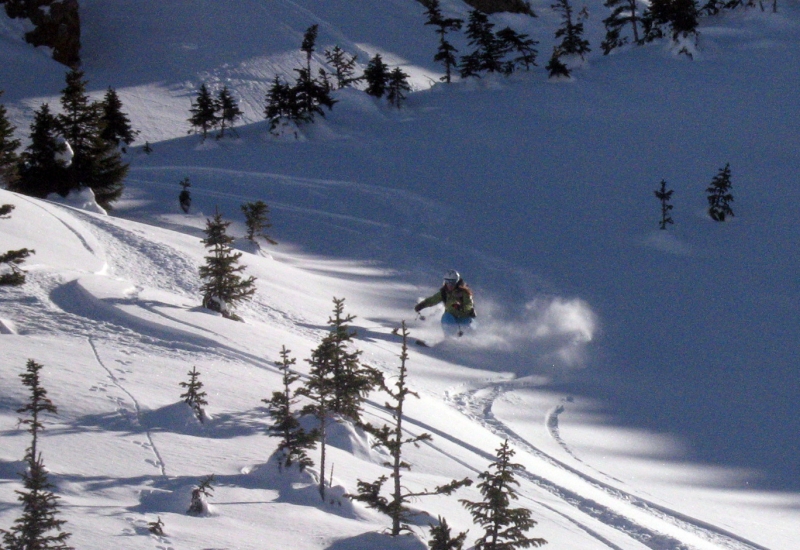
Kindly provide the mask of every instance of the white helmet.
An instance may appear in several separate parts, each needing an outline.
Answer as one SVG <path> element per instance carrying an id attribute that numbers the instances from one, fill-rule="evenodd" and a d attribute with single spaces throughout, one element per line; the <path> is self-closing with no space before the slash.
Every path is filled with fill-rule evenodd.
<path id="1" fill-rule="evenodd" d="M 459 273 L 455 270 L 451 269 L 452 270 L 447 271 L 444 277 L 444 282 L 455 285 L 461 278 Z"/>

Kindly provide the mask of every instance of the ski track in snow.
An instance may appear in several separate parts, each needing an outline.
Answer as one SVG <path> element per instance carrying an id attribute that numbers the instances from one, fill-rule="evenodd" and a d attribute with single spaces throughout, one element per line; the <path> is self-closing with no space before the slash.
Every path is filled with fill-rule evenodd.
<path id="1" fill-rule="evenodd" d="M 129 397 L 134 407 L 136 414 L 136 422 L 141 428 L 141 416 L 142 414 L 141 407 L 137 399 L 123 386 L 121 382 L 105 364 L 101 358 L 97 348 L 93 339 L 90 336 L 87 340 L 92 350 L 97 363 L 101 368 L 107 372 L 109 378 L 113 384 Z M 158 467 L 162 476 L 167 476 L 165 464 L 157 448 L 149 430 L 145 428 L 144 432 L 149 443 L 149 447 L 155 457 L 154 465 Z"/>
<path id="2" fill-rule="evenodd" d="M 678 527 L 722 548 L 732 550 L 770 550 L 719 527 L 659 505 L 601 481 L 554 458 L 539 449 L 520 436 L 494 416 L 492 409 L 494 401 L 504 392 L 500 383 L 482 388 L 465 391 L 450 396 L 451 403 L 462 413 L 481 424 L 492 432 L 510 441 L 530 454 L 576 477 L 626 505 L 631 505 L 645 511 L 655 519 Z M 563 487 L 552 481 L 524 470 L 520 476 L 555 495 L 585 514 L 627 535 L 653 550 L 690 550 L 694 547 L 640 523 L 611 508 Z"/>

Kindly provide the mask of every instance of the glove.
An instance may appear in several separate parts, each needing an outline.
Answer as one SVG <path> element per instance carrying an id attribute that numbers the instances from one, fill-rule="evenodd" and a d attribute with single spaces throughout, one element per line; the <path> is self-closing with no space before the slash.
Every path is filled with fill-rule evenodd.
<path id="1" fill-rule="evenodd" d="M 414 307 L 414 311 L 418 313 L 424 308 L 420 307 L 422 306 L 422 304 L 418 304 Z"/>
<path id="2" fill-rule="evenodd" d="M 456 310 L 459 311 L 462 309 L 462 305 L 460 303 L 456 302 L 457 303 L 454 303 L 452 307 Z"/>

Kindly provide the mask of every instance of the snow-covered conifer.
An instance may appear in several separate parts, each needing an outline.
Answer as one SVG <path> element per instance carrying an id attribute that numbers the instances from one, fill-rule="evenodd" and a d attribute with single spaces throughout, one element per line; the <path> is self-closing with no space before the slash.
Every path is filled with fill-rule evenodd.
<path id="1" fill-rule="evenodd" d="M 519 548 L 539 547 L 548 543 L 545 539 L 528 537 L 524 534 L 538 523 L 531 518 L 531 511 L 524 508 L 511 508 L 511 501 L 518 498 L 513 486 L 520 484 L 515 478 L 515 472 L 522 470 L 523 466 L 510 462 L 514 454 L 506 439 L 497 451 L 497 460 L 490 465 L 489 469 L 478 476 L 482 480 L 477 486 L 485 499 L 476 503 L 465 499 L 459 500 L 473 516 L 473 521 L 484 529 L 484 534 L 475 543 L 475 550 L 513 550 Z"/>
<path id="2" fill-rule="evenodd" d="M 221 214 L 217 212 L 211 219 L 207 219 L 206 236 L 202 241 L 211 254 L 205 258 L 207 264 L 199 268 L 200 277 L 205 281 L 201 287 L 203 307 L 222 313 L 224 317 L 237 320 L 241 319 L 232 310 L 240 302 L 250 299 L 255 291 L 255 278 L 251 276 L 245 279 L 239 275 L 246 267 L 237 265 L 242 253 L 233 253 L 231 245 L 235 239 L 227 235 L 227 228 L 231 223 L 223 221 Z"/>
<path id="3" fill-rule="evenodd" d="M 734 213 L 730 205 L 734 200 L 731 190 L 732 186 L 730 165 L 729 163 L 724 166 L 713 179 L 710 185 L 706 190 L 709 207 L 708 211 L 711 218 L 716 221 L 722 222 L 729 216 L 733 217 Z"/>
<path id="4" fill-rule="evenodd" d="M 192 489 L 190 505 L 186 514 L 200 516 L 209 514 L 209 507 L 207 499 L 213 495 L 213 489 L 212 484 L 214 481 L 214 473 L 202 479 L 198 485 Z"/>

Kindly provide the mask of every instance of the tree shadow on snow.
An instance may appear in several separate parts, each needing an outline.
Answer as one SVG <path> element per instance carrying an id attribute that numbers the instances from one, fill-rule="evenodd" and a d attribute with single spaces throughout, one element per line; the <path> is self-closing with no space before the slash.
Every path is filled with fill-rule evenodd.
<path id="1" fill-rule="evenodd" d="M 393 537 L 387 534 L 372 532 L 368 532 L 354 537 L 338 540 L 328 547 L 327 550 L 362 550 L 366 548 L 380 548 L 384 550 L 424 550 L 428 547 L 414 535 L 408 534 Z"/>

